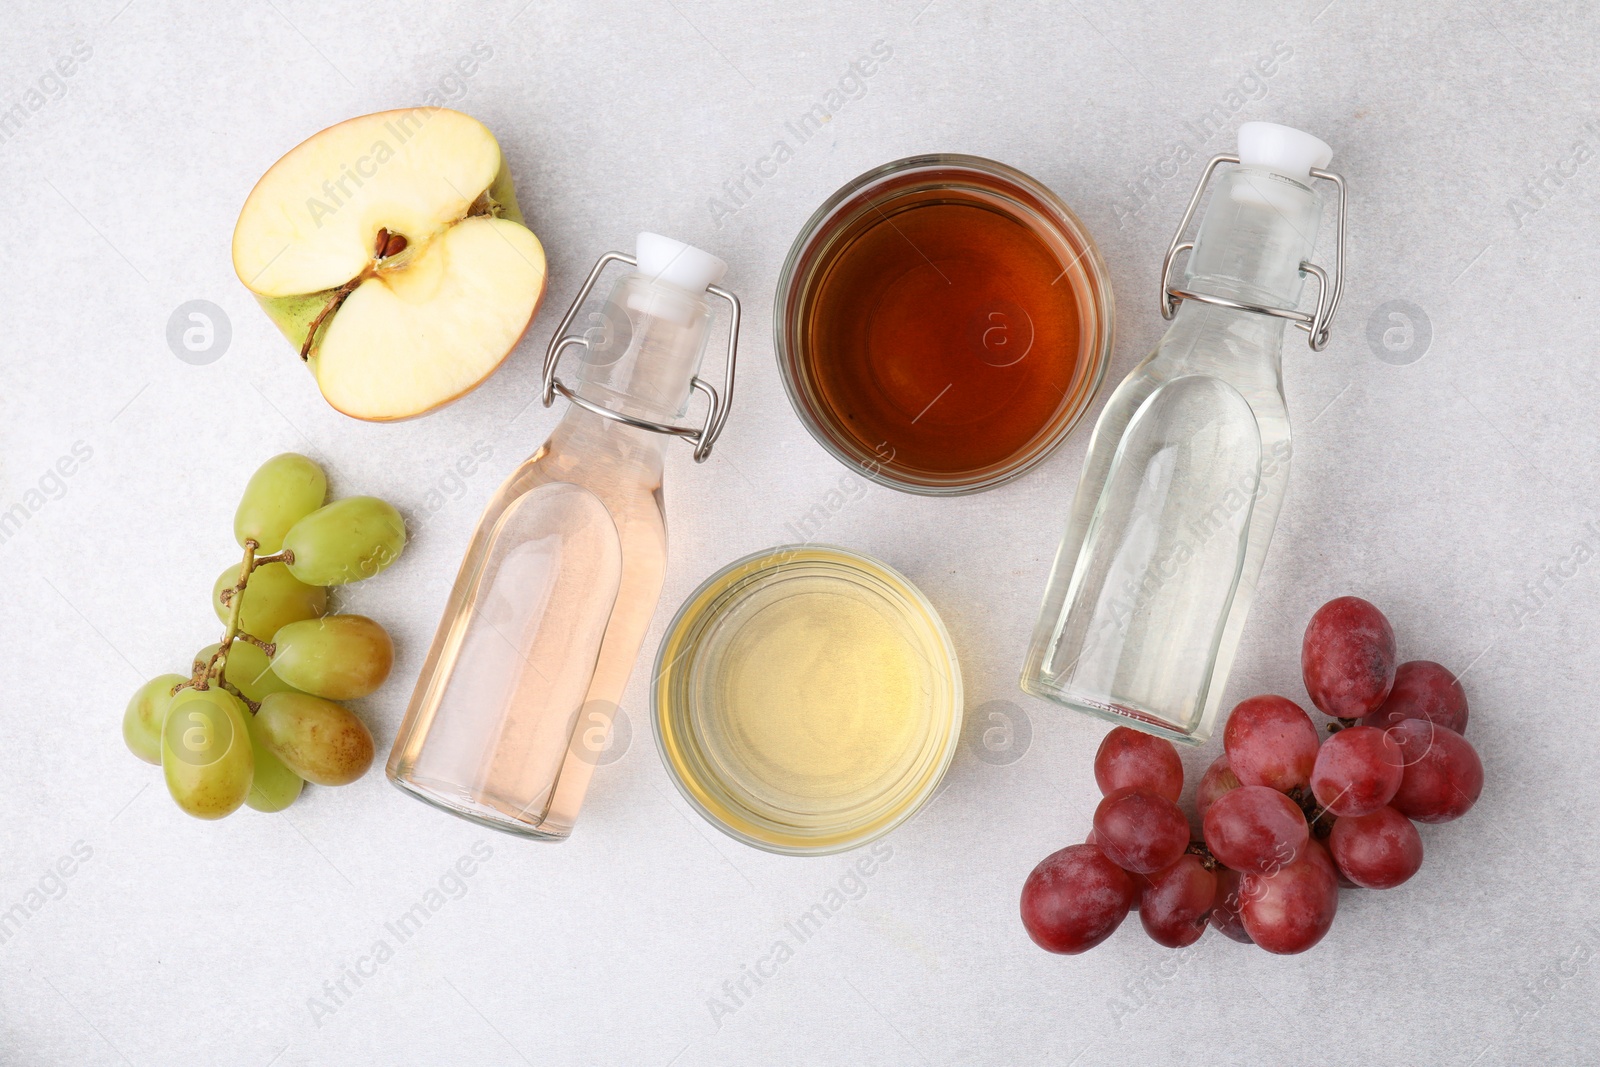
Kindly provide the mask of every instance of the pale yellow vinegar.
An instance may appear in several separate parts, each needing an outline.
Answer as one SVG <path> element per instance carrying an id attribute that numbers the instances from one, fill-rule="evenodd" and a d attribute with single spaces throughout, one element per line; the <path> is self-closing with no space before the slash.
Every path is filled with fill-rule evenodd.
<path id="1" fill-rule="evenodd" d="M 902 576 L 872 559 L 829 546 L 806 545 L 779 549 L 738 561 L 706 581 L 683 605 L 661 644 L 654 685 L 656 736 L 667 768 L 686 798 L 716 825 L 743 841 L 775 851 L 800 854 L 835 851 L 864 843 L 903 821 L 930 796 L 952 757 L 961 722 L 961 682 L 951 643 L 931 605 Z"/>
<path id="2" fill-rule="evenodd" d="M 721 683 L 721 729 L 708 741 L 731 775 L 753 791 L 835 800 L 870 792 L 873 786 L 903 770 L 926 723 L 929 692 L 927 667 L 901 627 L 863 597 L 820 590 L 793 593 L 765 608 L 738 632 L 722 655 L 727 665 Z M 815 578 L 806 584 L 843 584 Z"/>

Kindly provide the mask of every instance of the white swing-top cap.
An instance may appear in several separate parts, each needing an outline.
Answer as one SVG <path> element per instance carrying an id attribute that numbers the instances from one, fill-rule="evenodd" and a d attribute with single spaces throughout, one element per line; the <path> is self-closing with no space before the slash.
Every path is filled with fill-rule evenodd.
<path id="1" fill-rule="evenodd" d="M 686 290 L 697 295 L 721 280 L 727 269 L 726 263 L 713 255 L 682 242 L 654 233 L 640 232 L 636 241 L 637 271 L 653 281 L 663 282 Z"/>
<path id="2" fill-rule="evenodd" d="M 1326 168 L 1332 158 L 1333 150 L 1319 138 L 1294 128 L 1273 123 L 1252 121 L 1241 125 L 1238 134 L 1238 153 L 1241 164 L 1262 167 L 1284 176 L 1304 181 L 1310 179 L 1310 170 Z"/>

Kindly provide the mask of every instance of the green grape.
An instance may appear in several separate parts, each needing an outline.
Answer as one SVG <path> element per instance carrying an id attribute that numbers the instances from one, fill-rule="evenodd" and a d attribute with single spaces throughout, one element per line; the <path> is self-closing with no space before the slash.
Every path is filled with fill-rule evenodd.
<path id="1" fill-rule="evenodd" d="M 267 747 L 255 714 L 245 716 L 251 740 L 254 765 L 252 784 L 245 801 L 246 805 L 255 810 L 270 813 L 282 811 L 292 804 L 301 792 L 304 780 L 287 768 Z"/>
<path id="2" fill-rule="evenodd" d="M 318 464 L 306 457 L 295 453 L 284 453 L 269 459 L 251 476 L 236 511 L 234 522 L 235 538 L 242 549 L 249 538 L 256 541 L 258 555 L 279 552 L 288 529 L 302 518 L 322 506 L 328 488 L 325 474 Z"/>
<path id="3" fill-rule="evenodd" d="M 187 680 L 187 675 L 165 674 L 151 679 L 138 689 L 128 703 L 123 721 L 123 737 L 130 751 L 145 762 L 159 766 L 161 762 L 161 730 L 172 695 L 173 687 Z"/>
<path id="4" fill-rule="evenodd" d="M 279 628 L 289 623 L 318 616 L 327 611 L 327 591 L 319 586 L 305 584 L 296 578 L 284 563 L 273 563 L 254 569 L 242 594 L 243 602 L 239 626 L 242 631 L 269 641 Z M 235 565 L 224 570 L 213 585 L 212 607 L 222 622 L 227 623 L 231 606 L 223 604 L 221 597 L 224 590 L 234 588 L 240 569 Z"/>
<path id="5" fill-rule="evenodd" d="M 399 513 L 388 503 L 375 497 L 359 496 L 342 499 L 323 507 L 298 521 L 285 535 L 284 548 L 293 553 L 294 561 L 288 565 L 296 578 L 310 585 L 325 586 L 344 584 L 372 577 L 398 558 L 406 542 L 405 525 Z"/>
<path id="6" fill-rule="evenodd" d="M 372 737 L 361 720 L 343 706 L 321 698 L 301 693 L 274 693 L 262 700 L 256 723 L 262 743 L 298 776 L 315 784 L 327 786 L 344 785 L 359 779 L 371 765 L 375 753 Z"/>
<path id="7" fill-rule="evenodd" d="M 271 667 L 278 677 L 294 688 L 313 695 L 335 700 L 353 699 L 365 696 L 376 690 L 388 676 L 393 662 L 393 644 L 382 626 L 364 615 L 336 614 L 291 623 L 278 630 L 273 639 L 276 650 Z"/>
<path id="8" fill-rule="evenodd" d="M 203 690 L 185 688 L 172 698 L 162 731 L 162 766 L 169 791 L 181 809 L 197 818 L 218 819 L 230 814 L 244 802 L 252 783 L 254 763 L 244 705 L 235 696 L 216 687 Z"/>
<path id="9" fill-rule="evenodd" d="M 225 671 L 226 680 L 240 691 L 246 699 L 259 703 L 266 695 L 273 692 L 294 691 L 294 687 L 283 680 L 274 672 L 267 656 L 262 650 L 244 640 L 236 640 L 231 644 Z"/>

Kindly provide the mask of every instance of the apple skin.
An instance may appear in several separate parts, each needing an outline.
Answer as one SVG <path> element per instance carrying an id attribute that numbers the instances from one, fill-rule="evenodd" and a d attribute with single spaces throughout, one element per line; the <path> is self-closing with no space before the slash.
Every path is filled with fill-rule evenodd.
<path id="1" fill-rule="evenodd" d="M 333 296 L 336 291 L 331 289 L 320 292 L 290 297 L 268 297 L 252 294 L 271 320 L 298 351 L 303 347 L 307 331 L 315 317 Z M 317 346 L 313 344 L 312 355 L 314 359 Z"/>
<path id="2" fill-rule="evenodd" d="M 268 297 L 253 293 L 253 297 L 274 324 L 298 352 L 303 350 L 310 325 L 339 290 L 335 287 L 318 292 L 282 297 Z M 492 207 L 491 215 L 526 226 L 526 221 L 516 198 L 513 178 L 502 151 L 500 166 L 487 191 Z M 372 422 L 403 422 L 429 414 L 456 401 L 483 383 L 480 381 L 419 411 L 388 417 L 357 414 L 344 410 L 329 399 L 330 406 L 351 417 Z M 515 350 L 536 317 L 548 290 L 548 272 L 544 282 L 535 298 L 527 320 L 508 353 Z M 320 346 L 320 337 L 312 343 L 305 361 L 314 378 L 318 377 L 317 359 Z M 416 251 L 419 246 L 415 245 L 392 260 L 393 265 L 402 266 L 408 254 Z M 384 114 L 403 114 L 410 109 L 398 109 Z M 359 121 L 363 116 L 348 121 Z"/>

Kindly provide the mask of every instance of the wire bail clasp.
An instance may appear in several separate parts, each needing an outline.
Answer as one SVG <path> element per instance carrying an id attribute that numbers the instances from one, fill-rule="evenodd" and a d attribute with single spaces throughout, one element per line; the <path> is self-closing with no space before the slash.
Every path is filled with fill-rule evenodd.
<path id="1" fill-rule="evenodd" d="M 698 463 L 707 460 L 727 421 L 734 387 L 741 306 L 735 294 L 715 284 L 707 286 L 706 292 L 728 302 L 730 315 L 723 387 L 720 392 L 697 375 L 690 380 L 692 388 L 706 394 L 709 402 L 706 418 L 700 427 L 686 427 L 650 421 L 605 408 L 578 395 L 556 376 L 557 367 L 563 350 L 569 345 L 589 346 L 587 338 L 567 332 L 606 267 L 614 261 L 637 267 L 636 257 L 619 251 L 609 251 L 600 256 L 578 292 L 551 340 L 545 357 L 541 399 L 544 407 L 549 407 L 558 393 L 570 402 L 598 415 L 636 428 L 680 438 L 694 445 L 694 460 Z"/>
<path id="2" fill-rule="evenodd" d="M 1309 348 L 1321 352 L 1328 343 L 1332 321 L 1342 296 L 1346 229 L 1346 188 L 1343 178 L 1336 173 L 1314 168 L 1309 171 L 1311 177 L 1332 182 L 1337 190 L 1337 217 L 1334 267 L 1331 285 L 1327 271 L 1309 261 L 1300 262 L 1300 272 L 1316 279 L 1318 288 L 1315 310 L 1311 313 L 1244 302 L 1176 287 L 1169 284 L 1174 260 L 1179 252 L 1193 250 L 1195 242 L 1182 239 L 1197 210 L 1207 185 L 1218 167 L 1226 163 L 1239 164 L 1241 158 L 1234 153 L 1214 156 L 1205 168 L 1164 258 L 1161 277 L 1161 312 L 1164 319 L 1171 320 L 1182 300 L 1193 300 L 1213 305 L 1287 320 L 1308 333 Z"/>

